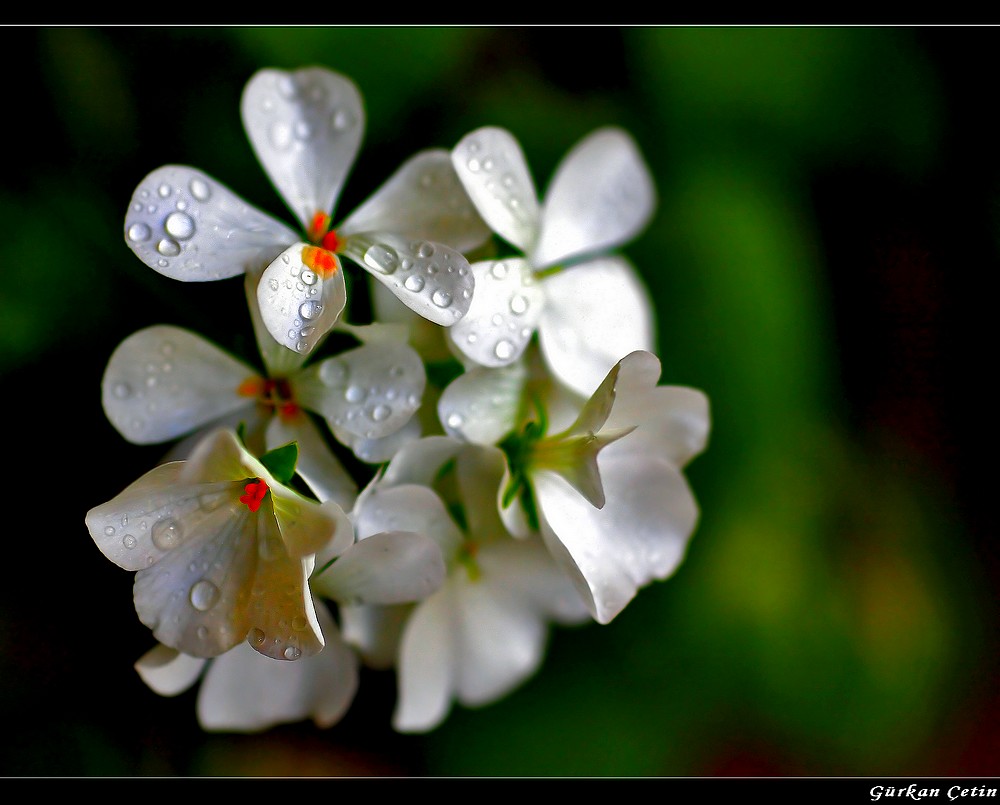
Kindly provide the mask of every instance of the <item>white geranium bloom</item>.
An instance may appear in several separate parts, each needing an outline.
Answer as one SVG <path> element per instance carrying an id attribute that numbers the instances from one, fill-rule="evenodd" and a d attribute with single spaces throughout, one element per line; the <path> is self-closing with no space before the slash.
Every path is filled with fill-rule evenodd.
<path id="1" fill-rule="evenodd" d="M 307 583 L 319 550 L 340 554 L 353 542 L 353 530 L 345 513 L 334 501 L 318 504 L 279 482 L 264 464 L 242 446 L 234 433 L 223 428 L 206 435 L 187 460 L 163 464 L 146 473 L 109 502 L 91 509 L 86 516 L 87 527 L 100 550 L 120 567 L 135 572 L 134 601 L 138 615 L 161 643 L 194 657 L 218 657 L 245 639 L 254 650 L 276 659 L 292 660 L 318 653 L 325 643 Z"/>
<path id="2" fill-rule="evenodd" d="M 436 539 L 449 570 L 442 587 L 412 608 L 344 607 L 345 637 L 358 645 L 376 665 L 397 664 L 399 697 L 393 719 L 394 728 L 405 733 L 431 730 L 445 718 L 454 700 L 468 706 L 481 706 L 501 698 L 533 674 L 543 659 L 549 623 L 579 623 L 588 616 L 582 600 L 539 540 L 515 541 L 505 532 L 496 503 L 504 466 L 503 454 L 496 448 L 464 443 L 448 437 L 428 437 L 404 446 L 390 463 L 366 504 L 372 521 L 421 531 Z M 455 485 L 451 509 L 459 513 L 462 528 L 451 518 L 441 498 L 430 488 L 433 483 Z"/>
<path id="3" fill-rule="evenodd" d="M 266 372 L 262 373 L 189 330 L 163 324 L 146 328 L 126 338 L 112 354 L 102 381 L 102 400 L 107 417 L 121 434 L 133 443 L 144 444 L 164 442 L 219 423 L 242 420 L 247 425 L 248 445 L 267 450 L 296 440 L 299 447 L 298 472 L 321 500 L 333 499 L 346 509 L 352 506 L 357 486 L 330 451 L 307 411 L 322 415 L 338 440 L 369 461 L 369 442 L 381 443 L 406 428 L 420 406 L 426 379 L 423 363 L 417 353 L 405 343 L 384 335 L 379 325 L 351 329 L 355 335 L 369 340 L 362 345 L 304 367 L 305 356 L 280 347 L 259 327 L 259 316 L 254 317 Z"/>
<path id="4" fill-rule="evenodd" d="M 250 732 L 309 718 L 319 727 L 328 727 L 337 722 L 351 705 L 358 686 L 358 658 L 355 649 L 345 642 L 335 621 L 324 603 L 313 601 L 326 644 L 321 652 L 294 663 L 277 662 L 242 644 L 211 660 L 197 658 L 159 644 L 135 664 L 140 677 L 156 692 L 168 697 L 185 691 L 203 676 L 197 699 L 198 720 L 206 730 Z M 328 568 L 322 568 L 323 559 L 333 557 L 329 548 L 317 558 L 320 565 L 310 582 L 314 596 L 322 595 L 335 602 L 394 604 L 422 599 L 439 587 L 446 571 L 436 542 L 421 534 L 398 532 L 379 532 L 345 549 Z"/>
<path id="5" fill-rule="evenodd" d="M 544 358 L 559 380 L 582 395 L 589 395 L 619 358 L 635 350 L 653 350 L 654 318 L 649 296 L 635 269 L 624 257 L 610 253 L 645 228 L 655 208 L 655 190 L 651 175 L 633 139 L 620 128 L 606 127 L 593 132 L 570 151 L 555 173 L 543 203 L 539 203 L 531 175 L 518 142 L 507 130 L 488 126 L 467 134 L 451 152 L 455 170 L 486 223 L 524 255 L 472 264 L 477 289 L 468 313 L 447 332 L 456 349 L 481 366 L 502 367 L 516 362 L 537 330 Z"/>
<path id="6" fill-rule="evenodd" d="M 219 280 L 246 272 L 253 277 L 255 296 L 267 329 L 279 344 L 307 354 L 336 322 L 347 301 L 340 255 L 348 256 L 416 312 L 441 325 L 452 325 L 468 310 L 475 281 L 461 252 L 481 244 L 489 234 L 457 179 L 446 149 L 425 150 L 411 158 L 366 202 L 334 229 L 330 228 L 332 214 L 344 182 L 357 155 L 364 130 L 364 113 L 359 92 L 348 78 L 319 66 L 289 72 L 264 68 L 251 77 L 242 95 L 241 110 L 245 131 L 260 162 L 302 229 L 298 232 L 252 206 L 205 173 L 186 166 L 166 165 L 150 173 L 137 187 L 125 218 L 125 241 L 146 265 L 169 277 L 185 281 Z"/>
<path id="7" fill-rule="evenodd" d="M 637 351 L 619 361 L 579 412 L 574 424 L 560 433 L 547 437 L 544 426 L 531 421 L 522 433 L 504 444 L 508 459 L 503 498 L 505 523 L 516 534 L 540 533 L 553 556 L 567 572 L 596 620 L 604 624 L 613 619 L 645 584 L 668 577 L 681 561 L 699 512 L 682 471 L 687 462 L 704 449 L 709 429 L 708 401 L 702 392 L 687 387 L 659 386 L 660 362 L 652 353 Z"/>

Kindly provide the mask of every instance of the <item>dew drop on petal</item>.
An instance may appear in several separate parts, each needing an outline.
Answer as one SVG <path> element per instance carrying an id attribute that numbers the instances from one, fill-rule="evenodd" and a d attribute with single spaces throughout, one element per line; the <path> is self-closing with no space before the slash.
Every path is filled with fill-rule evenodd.
<path id="1" fill-rule="evenodd" d="M 417 255 L 422 258 L 428 258 L 434 255 L 434 248 L 433 244 L 426 242 L 420 244 L 417 250 Z"/>
<path id="2" fill-rule="evenodd" d="M 398 255 L 391 249 L 377 244 L 372 246 L 365 252 L 364 261 L 372 268 L 384 274 L 390 274 L 394 272 L 397 266 L 396 259 Z"/>
<path id="3" fill-rule="evenodd" d="M 283 652 L 283 656 L 288 660 L 294 660 L 298 659 L 301 655 L 301 651 L 298 647 L 292 646 L 287 646 Z"/>
<path id="4" fill-rule="evenodd" d="M 425 284 L 424 278 L 418 274 L 410 274 L 404 282 L 404 286 L 409 290 L 414 292 L 418 292 L 422 290 Z"/>
<path id="5" fill-rule="evenodd" d="M 391 415 L 392 411 L 389 405 L 383 404 L 378 404 L 368 411 L 369 417 L 376 422 L 383 421 Z"/>
<path id="6" fill-rule="evenodd" d="M 492 266 L 491 271 L 492 276 L 496 279 L 501 280 L 507 276 L 508 268 L 506 264 L 502 262 L 497 262 Z"/>
<path id="7" fill-rule="evenodd" d="M 512 343 L 506 340 L 501 340 L 497 342 L 494 352 L 497 358 L 503 360 L 508 360 L 514 355 L 514 347 Z"/>
<path id="8" fill-rule="evenodd" d="M 301 303 L 299 310 L 299 314 L 303 320 L 310 320 L 316 318 L 322 313 L 323 307 L 322 305 L 314 300 L 309 300 Z"/>
<path id="9" fill-rule="evenodd" d="M 348 402 L 355 403 L 361 402 L 366 397 L 366 393 L 364 389 L 357 385 L 352 385 L 346 390 L 345 397 Z"/>
<path id="10" fill-rule="evenodd" d="M 159 521 L 153 525 L 151 532 L 152 541 L 157 548 L 163 551 L 168 551 L 176 547 L 180 544 L 183 538 L 183 533 L 179 524 L 173 519 L 168 518 Z"/>
<path id="11" fill-rule="evenodd" d="M 197 610 L 202 611 L 206 611 L 212 607 L 218 601 L 220 593 L 218 588 L 210 581 L 203 579 L 194 584 L 190 589 L 189 594 L 189 599 L 192 606 Z"/>
<path id="12" fill-rule="evenodd" d="M 205 626 L 201 624 L 196 631 L 197 637 L 201 640 L 205 640 L 209 635 L 209 629 Z"/>
<path id="13" fill-rule="evenodd" d="M 341 386 L 346 382 L 348 375 L 348 370 L 345 364 L 335 359 L 326 361 L 320 365 L 319 376 L 324 385 L 331 387 L 336 387 Z"/>
<path id="14" fill-rule="evenodd" d="M 126 534 L 122 539 L 122 543 L 125 548 L 130 550 L 136 547 L 137 541 L 134 536 L 130 534 Z"/>
<path id="15" fill-rule="evenodd" d="M 515 314 L 520 315 L 526 312 L 528 308 L 528 301 L 526 297 L 520 294 L 517 294 L 510 299 L 510 309 Z"/>
<path id="16" fill-rule="evenodd" d="M 452 412 L 448 417 L 446 421 L 449 428 L 460 428 L 464 423 L 464 418 L 459 412 Z"/>
<path id="17" fill-rule="evenodd" d="M 307 269 L 301 272 L 299 279 L 306 285 L 311 286 L 315 284 L 317 280 L 317 275 L 312 271 Z"/>
<path id="18" fill-rule="evenodd" d="M 452 298 L 451 294 L 441 289 L 437 289 L 431 296 L 432 302 L 439 307 L 446 308 L 450 306 L 452 302 Z"/>
<path id="19" fill-rule="evenodd" d="M 144 223 L 136 223 L 131 226 L 128 231 L 128 237 L 135 242 L 141 242 L 147 240 L 151 235 L 150 227 Z"/>
<path id="20" fill-rule="evenodd" d="M 175 240 L 168 238 L 163 238 L 157 245 L 157 250 L 161 255 L 168 256 L 176 256 L 181 252 L 179 244 Z"/>
<path id="21" fill-rule="evenodd" d="M 191 216 L 183 212 L 174 212 L 167 217 L 164 224 L 165 231 L 174 238 L 180 240 L 188 239 L 193 236 L 195 229 L 195 224 Z"/>
<path id="22" fill-rule="evenodd" d="M 193 178 L 189 184 L 189 188 L 191 193 L 196 200 L 203 202 L 208 200 L 212 194 L 209 185 L 204 180 L 197 178 Z"/>
<path id="23" fill-rule="evenodd" d="M 350 128 L 353 122 L 353 119 L 349 112 L 338 108 L 333 114 L 331 118 L 331 125 L 334 130 L 340 132 Z"/>
<path id="24" fill-rule="evenodd" d="M 126 383 L 120 383 L 114 386 L 113 392 L 114 396 L 119 399 L 125 399 L 132 395 L 132 389 L 130 385 Z"/>
<path id="25" fill-rule="evenodd" d="M 260 628 L 255 628 L 250 631 L 249 636 L 250 642 L 255 646 L 259 646 L 263 644 L 265 640 L 265 634 Z"/>
<path id="26" fill-rule="evenodd" d="M 468 159 L 467 165 L 468 169 L 472 172 L 477 172 L 481 169 L 481 164 L 479 160 L 475 158 Z"/>
<path id="27" fill-rule="evenodd" d="M 115 528 L 112 526 L 107 526 L 104 530 L 105 535 L 109 536 L 113 536 L 115 533 Z"/>
<path id="28" fill-rule="evenodd" d="M 160 197 L 165 198 L 171 193 L 171 186 L 165 183 L 160 185 L 158 189 L 158 193 Z"/>

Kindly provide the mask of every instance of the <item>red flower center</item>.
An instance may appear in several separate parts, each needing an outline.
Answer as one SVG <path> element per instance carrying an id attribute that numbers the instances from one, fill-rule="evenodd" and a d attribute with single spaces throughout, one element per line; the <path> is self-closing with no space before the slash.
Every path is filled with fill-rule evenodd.
<path id="1" fill-rule="evenodd" d="M 268 486 L 264 480 L 258 479 L 247 484 L 244 489 L 244 494 L 240 496 L 239 500 L 249 508 L 251 512 L 258 512 L 263 499 L 269 491 Z"/>

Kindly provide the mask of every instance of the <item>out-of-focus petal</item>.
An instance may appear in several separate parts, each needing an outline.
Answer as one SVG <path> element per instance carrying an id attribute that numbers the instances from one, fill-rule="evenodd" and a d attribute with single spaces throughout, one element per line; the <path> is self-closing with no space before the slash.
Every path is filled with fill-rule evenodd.
<path id="1" fill-rule="evenodd" d="M 382 485 L 389 486 L 408 484 L 431 486 L 442 465 L 455 456 L 463 448 L 463 443 L 455 438 L 444 436 L 429 436 L 405 445 L 392 459 L 384 473 Z"/>
<path id="2" fill-rule="evenodd" d="M 456 612 L 453 585 L 446 583 L 440 590 L 418 605 L 407 622 L 400 643 L 397 673 L 398 687 L 398 698 L 391 725 L 398 731 L 407 733 L 427 731 L 438 725 L 445 717 L 450 709 L 455 667 L 452 624 Z"/>
<path id="3" fill-rule="evenodd" d="M 654 454 L 605 457 L 602 453 L 598 460 L 607 500 L 603 509 L 594 508 L 560 476 L 546 471 L 535 472 L 533 481 L 542 524 L 542 533 L 551 552 L 569 573 L 595 619 L 601 623 L 608 623 L 622 610 L 640 588 L 655 579 L 664 579 L 672 573 L 681 560 L 698 515 L 697 507 L 683 475 L 667 461 Z"/>
<path id="4" fill-rule="evenodd" d="M 491 232 L 473 205 L 452 164 L 450 153 L 443 149 L 429 149 L 418 153 L 402 165 L 372 196 L 336 228 L 339 235 L 370 231 L 392 231 L 412 239 L 422 239 L 445 244 L 460 252 L 466 252 L 479 246 L 490 237 Z"/>
<path id="5" fill-rule="evenodd" d="M 449 246 L 425 240 L 412 239 L 387 231 L 370 231 L 346 236 L 340 251 L 364 268 L 410 309 L 427 319 L 442 326 L 451 326 L 467 312 L 472 301 L 475 281 L 468 262 L 462 254 Z"/>
<path id="6" fill-rule="evenodd" d="M 421 600 L 436 590 L 444 580 L 445 568 L 439 546 L 431 537 L 421 533 L 396 531 L 375 533 L 359 541 L 343 552 L 332 566 L 311 579 L 312 589 L 318 594 L 339 602 L 353 604 L 398 604 Z"/>
<path id="7" fill-rule="evenodd" d="M 495 368 L 477 367 L 459 376 L 446 387 L 438 402 L 438 415 L 446 433 L 457 438 L 481 444 L 496 444 L 517 425 L 522 406 L 522 394 L 527 378 L 527 371 L 523 364 L 517 363 L 510 366 Z"/>
<path id="8" fill-rule="evenodd" d="M 192 657 L 162 644 L 158 644 L 137 661 L 134 666 L 144 683 L 160 696 L 175 696 L 187 690 L 195 683 L 205 667 L 207 661 L 202 658 Z"/>
<path id="9" fill-rule="evenodd" d="M 187 166 L 167 165 L 155 170 L 142 180 L 133 195 L 125 220 L 125 242 L 147 266 L 171 278 L 184 281 L 212 281 L 232 277 L 244 272 L 257 274 L 289 244 L 300 237 L 281 222 L 248 204 L 226 187 L 203 173 Z"/>
<path id="10" fill-rule="evenodd" d="M 532 250 L 539 234 L 540 216 L 537 192 L 521 147 L 515 138 L 506 130 L 494 127 L 484 127 L 474 131 L 462 138 L 452 151 L 452 159 L 456 172 L 481 216 L 497 234 L 526 253 Z"/>
<path id="11" fill-rule="evenodd" d="M 345 430 L 336 427 L 332 428 L 335 438 L 350 449 L 358 459 L 370 464 L 381 464 L 389 461 L 395 456 L 397 452 L 408 444 L 420 438 L 422 434 L 422 425 L 419 416 L 413 416 L 403 427 L 386 436 L 374 438 L 362 437 Z"/>
<path id="12" fill-rule="evenodd" d="M 200 726 L 209 731 L 257 732 L 279 724 L 296 722 L 310 717 L 318 727 L 328 727 L 340 720 L 353 701 L 358 685 L 357 659 L 353 651 L 340 638 L 333 620 L 322 607 L 317 607 L 328 643 L 322 652 L 294 663 L 280 662 L 261 655 L 242 644 L 212 661 L 198 694 L 197 709 Z"/>
<path id="13" fill-rule="evenodd" d="M 482 366 L 493 367 L 509 365 L 520 357 L 531 338 L 543 311 L 545 294 L 534 279 L 530 265 L 524 259 L 510 258 L 502 260 L 477 262 L 471 266 L 475 281 L 475 291 L 471 305 L 466 315 L 449 329 L 448 335 L 455 347 L 471 360 Z"/>
<path id="14" fill-rule="evenodd" d="M 383 670 L 392 667 L 396 661 L 397 651 L 403 629 L 413 606 L 409 604 L 385 606 L 368 605 L 354 606 L 340 603 L 339 610 L 341 618 L 343 639 L 358 650 L 367 666 Z"/>
<path id="15" fill-rule="evenodd" d="M 107 418 L 125 438 L 136 444 L 158 443 L 178 437 L 233 412 L 253 405 L 253 400 L 239 394 L 239 385 L 258 374 L 254 368 L 232 357 L 207 340 L 185 329 L 166 325 L 156 325 L 139 331 L 125 339 L 113 352 L 102 379 L 102 401 Z"/>
<path id="16" fill-rule="evenodd" d="M 463 537 L 437 494 L 428 487 L 408 484 L 388 488 L 378 485 L 366 496 L 360 509 L 355 516 L 355 529 L 359 540 L 364 540 L 375 534 L 387 532 L 415 532 L 432 538 L 437 544 L 446 562 L 450 560 L 462 542 Z"/>
<path id="17" fill-rule="evenodd" d="M 368 439 L 377 439 L 393 433 L 403 427 L 419 408 L 426 383 L 426 373 L 419 355 L 405 343 L 387 341 L 368 344 L 348 350 L 309 366 L 296 376 L 294 383 L 296 393 L 302 405 L 324 417 L 332 427 Z"/>
<path id="18" fill-rule="evenodd" d="M 542 280 L 546 301 L 538 327 L 541 348 L 548 366 L 561 381 L 579 394 L 589 396 L 621 358 L 636 350 L 652 351 L 654 344 L 654 319 L 652 303 L 634 268 L 620 256 L 597 259 L 566 269 Z"/>
<path id="19" fill-rule="evenodd" d="M 467 532 L 479 543 L 504 540 L 508 535 L 500 516 L 498 504 L 498 496 L 507 466 L 506 456 L 499 448 L 487 445 L 470 444 L 463 447 L 456 457 L 455 473 L 468 527 Z"/>
<path id="20" fill-rule="evenodd" d="M 311 352 L 334 326 L 345 306 L 347 297 L 343 268 L 336 256 L 328 252 L 322 252 L 332 265 L 327 272 L 314 271 L 304 263 L 306 254 L 323 250 L 298 242 L 283 251 L 264 271 L 257 286 L 256 296 L 263 324 L 274 340 L 290 350 L 305 355 Z"/>
<path id="21" fill-rule="evenodd" d="M 357 484 L 327 445 L 324 436 L 305 412 L 300 412 L 290 420 L 280 416 L 272 417 L 267 427 L 266 441 L 268 449 L 273 449 L 295 441 L 298 446 L 298 457 L 296 471 L 320 501 L 332 500 L 345 510 L 350 512 L 357 494 Z"/>
<path id="22" fill-rule="evenodd" d="M 570 258 L 612 249 L 629 241 L 647 225 L 655 210 L 656 194 L 651 173 L 632 137 L 621 128 L 607 127 L 593 132 L 570 151 L 559 166 L 548 188 L 543 206 L 541 232 L 532 256 L 533 263 L 538 269 Z"/>
<path id="23" fill-rule="evenodd" d="M 267 68 L 254 74 L 246 86 L 241 101 L 241 110 L 244 126 L 257 157 L 280 194 L 306 231 L 317 212 L 330 214 L 356 157 L 363 136 L 365 119 L 360 93 L 348 78 L 321 67 L 311 67 L 291 72 Z"/>

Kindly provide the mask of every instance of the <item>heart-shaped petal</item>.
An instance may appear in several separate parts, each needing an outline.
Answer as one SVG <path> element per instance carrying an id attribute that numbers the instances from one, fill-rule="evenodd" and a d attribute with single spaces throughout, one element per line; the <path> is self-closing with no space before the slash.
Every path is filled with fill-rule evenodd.
<path id="1" fill-rule="evenodd" d="M 452 150 L 452 159 L 456 172 L 481 216 L 496 233 L 526 253 L 532 250 L 539 234 L 540 214 L 536 189 L 519 143 L 508 131 L 494 127 L 483 127 L 465 136 Z"/>
<path id="2" fill-rule="evenodd" d="M 287 246 L 300 236 L 279 221 L 250 205 L 224 186 L 200 171 L 185 166 L 167 165 L 156 170 L 145 177 L 134 192 L 125 220 L 125 239 L 127 244 L 146 265 L 164 275 L 181 281 L 211 281 L 225 279 L 245 272 L 257 274 Z"/>
<path id="3" fill-rule="evenodd" d="M 461 252 L 466 252 L 483 244 L 491 236 L 491 231 L 480 216 L 455 172 L 449 152 L 443 149 L 430 149 L 417 154 L 407 161 L 368 200 L 336 228 L 339 235 L 370 231 L 392 231 L 413 239 L 423 239 L 445 244 Z"/>
<path id="4" fill-rule="evenodd" d="M 257 286 L 257 300 L 263 324 L 274 339 L 288 349 L 303 355 L 309 354 L 334 326 L 346 304 L 346 287 L 342 267 L 338 258 L 330 252 L 299 242 L 283 251 L 264 271 Z"/>
<path id="5" fill-rule="evenodd" d="M 364 268 L 414 312 L 439 325 L 451 326 L 467 312 L 472 301 L 475 282 L 469 263 L 461 253 L 443 244 L 422 240 L 412 240 L 397 234 L 385 232 L 366 232 L 346 237 L 341 251 Z"/>
<path id="6" fill-rule="evenodd" d="M 320 67 L 311 67 L 292 72 L 270 69 L 259 70 L 246 85 L 241 102 L 241 110 L 244 126 L 257 157 L 272 181 L 305 230 L 317 212 L 331 214 L 347 175 L 355 160 L 364 131 L 364 114 L 360 94 L 353 82 L 341 75 Z"/>
<path id="7" fill-rule="evenodd" d="M 525 259 L 513 258 L 505 260 L 476 262 L 471 267 L 475 280 L 475 292 L 469 311 L 449 329 L 448 336 L 456 349 L 480 366 L 496 367 L 509 365 L 518 359 L 529 342 L 542 313 L 545 299 L 543 290 L 534 280 L 531 267 Z"/>

